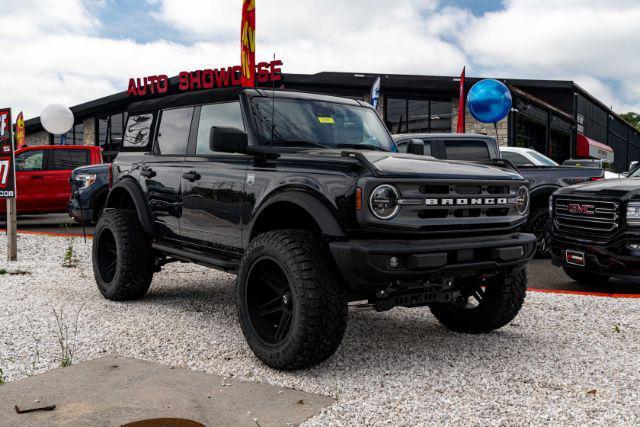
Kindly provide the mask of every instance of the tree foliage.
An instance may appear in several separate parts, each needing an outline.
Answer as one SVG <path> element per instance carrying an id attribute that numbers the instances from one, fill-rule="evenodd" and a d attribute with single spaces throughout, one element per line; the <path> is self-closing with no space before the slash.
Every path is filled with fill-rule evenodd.
<path id="1" fill-rule="evenodd" d="M 640 131 L 640 114 L 635 112 L 628 112 L 626 113 L 620 114 L 621 117 L 628 122 L 633 125 L 636 129 Z"/>

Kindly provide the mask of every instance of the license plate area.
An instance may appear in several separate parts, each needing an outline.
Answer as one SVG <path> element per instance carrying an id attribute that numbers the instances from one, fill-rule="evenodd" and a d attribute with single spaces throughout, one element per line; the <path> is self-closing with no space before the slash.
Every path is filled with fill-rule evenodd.
<path id="1" fill-rule="evenodd" d="M 583 251 L 566 250 L 565 253 L 565 259 L 568 264 L 584 267 L 585 265 L 585 255 Z"/>

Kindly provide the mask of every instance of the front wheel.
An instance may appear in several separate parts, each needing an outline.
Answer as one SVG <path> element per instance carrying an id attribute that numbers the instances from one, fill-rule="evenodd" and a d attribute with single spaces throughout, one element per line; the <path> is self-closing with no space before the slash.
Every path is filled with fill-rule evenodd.
<path id="1" fill-rule="evenodd" d="M 550 254 L 549 250 L 550 234 L 547 225 L 549 218 L 548 208 L 544 207 L 545 208 L 539 208 L 531 213 L 527 223 L 524 229 L 524 231 L 534 234 L 536 238 L 536 258 L 549 258 Z"/>
<path id="2" fill-rule="evenodd" d="M 583 285 L 594 286 L 601 285 L 609 280 L 610 276 L 603 274 L 588 272 L 567 266 L 563 266 L 564 272 L 573 280 Z"/>
<path id="3" fill-rule="evenodd" d="M 309 232 L 295 230 L 280 230 L 261 234 L 252 241 L 246 251 L 238 273 L 236 291 L 239 320 L 249 347 L 262 362 L 275 369 L 290 370 L 308 367 L 324 361 L 333 354 L 341 342 L 346 327 L 347 315 L 347 305 L 341 296 L 339 284 L 329 254 L 321 241 Z"/>
<path id="4" fill-rule="evenodd" d="M 489 332 L 504 326 L 513 320 L 523 305 L 526 293 L 527 277 L 525 267 L 519 267 L 488 279 L 485 283 L 478 283 L 463 289 L 461 294 L 455 301 L 448 303 L 437 303 L 431 304 L 430 308 L 435 317 L 448 329 L 456 332 L 476 334 Z"/>

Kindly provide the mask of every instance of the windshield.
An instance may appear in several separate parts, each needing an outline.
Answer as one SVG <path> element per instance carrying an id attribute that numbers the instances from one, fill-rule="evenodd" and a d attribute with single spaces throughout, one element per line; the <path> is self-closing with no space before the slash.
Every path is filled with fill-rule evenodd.
<path id="1" fill-rule="evenodd" d="M 557 163 L 551 159 L 540 153 L 535 151 L 529 151 L 529 155 L 539 161 L 541 165 L 548 166 L 558 166 L 558 163 Z"/>
<path id="2" fill-rule="evenodd" d="M 273 112 L 274 98 L 254 97 L 252 101 L 259 132 L 264 142 L 268 144 L 288 146 L 314 146 L 332 148 L 359 148 L 386 151 L 398 151 L 386 129 L 375 112 L 369 108 L 321 101 L 275 98 L 275 115 Z"/>

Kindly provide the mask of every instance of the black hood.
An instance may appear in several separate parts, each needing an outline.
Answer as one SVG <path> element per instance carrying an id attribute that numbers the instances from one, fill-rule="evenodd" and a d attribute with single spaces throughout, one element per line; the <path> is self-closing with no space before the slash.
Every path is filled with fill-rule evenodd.
<path id="1" fill-rule="evenodd" d="M 627 199 L 640 194 L 640 178 L 621 178 L 619 179 L 610 179 L 595 181 L 563 188 L 557 191 L 556 195 L 568 196 L 568 195 L 584 197 L 590 196 L 595 197 L 623 199 Z"/>
<path id="2" fill-rule="evenodd" d="M 523 180 L 522 176 L 514 171 L 502 169 L 498 167 L 459 161 L 438 160 L 428 156 L 421 156 L 409 154 L 364 150 L 354 150 L 350 152 L 361 153 L 372 166 L 378 175 L 385 176 L 432 179 L 497 180 Z M 306 153 L 312 155 L 342 156 L 343 150 L 314 150 Z"/>

